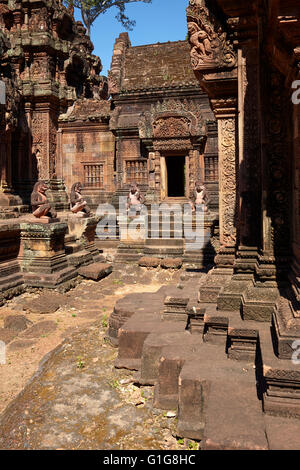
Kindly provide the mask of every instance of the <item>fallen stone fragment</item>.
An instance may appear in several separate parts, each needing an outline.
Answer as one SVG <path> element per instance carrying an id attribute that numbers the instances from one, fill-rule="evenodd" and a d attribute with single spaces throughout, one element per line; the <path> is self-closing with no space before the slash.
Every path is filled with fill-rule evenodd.
<path id="1" fill-rule="evenodd" d="M 87 266 L 83 266 L 78 269 L 78 273 L 82 276 L 89 279 L 94 279 L 92 280 L 97 281 L 109 275 L 112 271 L 112 265 L 107 263 L 94 263 Z"/>
<path id="2" fill-rule="evenodd" d="M 165 269 L 180 269 L 182 266 L 183 260 L 180 258 L 166 258 L 161 261 L 161 267 Z"/>
<path id="3" fill-rule="evenodd" d="M 54 293 L 44 292 L 39 297 L 26 301 L 23 306 L 23 310 L 27 310 L 33 313 L 48 314 L 53 313 L 58 310 L 60 306 L 64 304 L 66 300 L 64 296 L 61 294 Z"/>
<path id="4" fill-rule="evenodd" d="M 157 268 L 160 264 L 160 260 L 159 258 L 149 257 L 143 257 L 138 261 L 139 266 L 146 267 L 150 267 Z"/>

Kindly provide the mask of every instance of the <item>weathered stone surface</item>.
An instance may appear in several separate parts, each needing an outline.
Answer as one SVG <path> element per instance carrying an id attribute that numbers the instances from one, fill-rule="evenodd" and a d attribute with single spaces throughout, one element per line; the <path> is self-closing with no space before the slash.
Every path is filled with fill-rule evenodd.
<path id="1" fill-rule="evenodd" d="M 264 418 L 268 440 L 270 450 L 299 450 L 300 446 L 299 427 L 299 419 L 295 419 L 279 417 L 272 416 L 266 415 Z"/>
<path id="2" fill-rule="evenodd" d="M 191 335 L 185 332 L 180 343 L 180 349 L 178 344 L 174 344 L 170 346 L 165 346 L 162 350 L 159 361 L 158 372 L 158 377 L 155 385 L 154 400 L 154 406 L 158 408 L 167 409 L 176 409 L 178 404 L 179 382 L 179 376 L 185 361 L 195 361 L 197 357 L 200 357 L 201 351 L 202 339 L 197 335 Z"/>
<path id="3" fill-rule="evenodd" d="M 29 348 L 35 344 L 35 341 L 29 340 L 23 340 L 19 339 L 10 343 L 8 347 L 9 351 L 18 351 L 24 349 Z"/>
<path id="4" fill-rule="evenodd" d="M 159 367 L 159 363 L 163 348 L 168 345 L 175 344 L 180 344 L 189 333 L 187 332 L 180 331 L 176 332 L 161 333 L 157 332 L 153 333 L 150 333 L 144 342 L 142 353 L 140 374 L 138 377 L 138 382 L 142 384 L 147 384 L 154 385 L 156 380 L 158 379 Z"/>
<path id="5" fill-rule="evenodd" d="M 10 315 L 4 318 L 4 328 L 5 328 L 9 329 L 18 333 L 27 329 L 29 325 L 30 326 L 33 323 L 29 320 L 23 315 Z"/>
<path id="6" fill-rule="evenodd" d="M 124 367 L 133 370 L 140 370 L 141 366 L 141 360 L 144 342 L 150 333 L 156 333 L 184 331 L 184 325 L 179 322 L 169 322 L 164 325 L 160 324 L 160 317 L 156 314 L 148 314 L 143 316 L 144 318 L 139 317 L 139 315 L 133 316 L 120 328 L 118 336 L 119 342 L 118 358 L 116 362 L 116 368 Z"/>
<path id="7" fill-rule="evenodd" d="M 10 343 L 17 335 L 17 332 L 13 330 L 10 330 L 6 328 L 0 328 L 0 341 L 2 341 L 6 344 Z"/>
<path id="8" fill-rule="evenodd" d="M 21 334 L 22 338 L 29 338 L 29 339 L 33 338 L 37 338 L 48 334 L 56 330 L 57 328 L 57 323 L 54 321 L 39 321 L 31 327 L 26 330 L 26 331 Z"/>

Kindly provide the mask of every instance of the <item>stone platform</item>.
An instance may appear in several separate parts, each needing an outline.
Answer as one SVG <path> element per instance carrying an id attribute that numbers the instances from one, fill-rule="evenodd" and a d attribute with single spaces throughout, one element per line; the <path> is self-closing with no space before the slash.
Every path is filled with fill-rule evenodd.
<path id="1" fill-rule="evenodd" d="M 199 273 L 183 274 L 181 284 L 175 289 L 162 289 L 156 293 L 127 296 L 118 302 L 110 319 L 109 337 L 118 348 L 118 357 L 114 366 L 136 371 L 135 379 L 137 383 L 154 386 L 154 407 L 165 410 L 177 410 L 177 434 L 181 437 L 200 440 L 202 449 L 229 449 L 265 450 L 271 448 L 270 441 L 278 443 L 277 420 L 282 418 L 284 423 L 282 433 L 289 435 L 295 425 L 300 432 L 300 368 L 289 360 L 278 359 L 276 348 L 276 330 L 270 322 L 242 318 L 239 310 L 220 311 L 211 297 L 207 303 L 198 299 L 198 292 L 212 277 L 211 271 L 208 275 Z"/>
<path id="2" fill-rule="evenodd" d="M 28 287 L 53 289 L 58 288 L 65 290 L 73 287 L 78 275 L 91 279 L 98 280 L 108 275 L 112 270 L 112 265 L 106 262 L 105 258 L 95 244 L 95 236 L 96 228 L 99 218 L 95 217 L 90 217 L 79 219 L 67 213 L 59 213 L 57 219 L 46 219 L 42 221 L 29 214 L 25 214 L 18 218 L 2 220 L 0 222 L 0 238 L 1 242 L 0 259 L 0 303 L 13 296 L 22 292 Z"/>

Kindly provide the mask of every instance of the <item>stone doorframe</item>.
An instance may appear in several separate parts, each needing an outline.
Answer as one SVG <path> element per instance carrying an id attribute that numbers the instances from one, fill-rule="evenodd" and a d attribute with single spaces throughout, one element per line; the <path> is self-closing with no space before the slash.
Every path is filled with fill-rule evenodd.
<path id="1" fill-rule="evenodd" d="M 186 180 L 185 189 L 185 197 L 189 198 L 193 190 L 194 190 L 195 182 L 200 179 L 204 179 L 204 146 L 202 141 L 197 149 L 191 145 L 176 149 L 159 149 L 157 143 L 154 143 L 154 151 L 149 152 L 149 169 L 150 175 L 149 186 L 152 186 L 160 200 L 166 199 L 167 195 L 167 178 L 166 157 L 171 156 L 185 156 L 185 182 Z"/>

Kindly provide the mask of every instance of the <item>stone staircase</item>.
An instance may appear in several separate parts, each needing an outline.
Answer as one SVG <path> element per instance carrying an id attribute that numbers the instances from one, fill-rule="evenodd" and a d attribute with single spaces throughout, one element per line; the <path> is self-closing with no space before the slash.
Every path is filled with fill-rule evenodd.
<path id="1" fill-rule="evenodd" d="M 154 407 L 167 410 L 177 410 L 177 436 L 200 440 L 202 449 L 246 449 L 250 450 L 279 449 L 295 449 L 300 447 L 300 365 L 296 365 L 289 359 L 279 359 L 276 353 L 276 330 L 273 323 L 242 319 L 239 311 L 219 311 L 215 303 L 198 302 L 198 290 L 208 277 L 205 273 L 184 273 L 180 287 L 166 287 L 153 294 L 142 294 L 134 294 L 118 301 L 110 320 L 109 335 L 119 347 L 116 367 L 136 370 L 136 383 L 154 385 Z M 127 313 L 121 318 L 119 312 Z"/>
<path id="2" fill-rule="evenodd" d="M 197 229 L 195 216 L 188 227 L 182 223 L 182 230 L 176 224 L 176 216 L 171 212 L 170 219 L 170 229 L 164 229 L 162 213 L 157 219 L 153 218 L 149 214 L 148 225 L 148 229 L 140 216 L 141 223 L 140 228 L 141 238 L 136 238 L 134 233 L 134 228 L 138 223 L 139 218 L 119 220 L 116 228 L 114 230 L 112 217 L 107 227 L 107 233 L 114 233 L 114 239 L 120 238 L 116 259 L 117 263 L 132 262 L 136 262 L 143 256 L 149 257 L 168 258 L 182 258 L 185 267 L 192 269 L 199 269 L 212 264 L 216 253 L 214 244 L 217 239 L 217 215 L 213 213 L 206 215 L 202 225 L 203 232 L 200 239 L 195 242 L 191 237 L 190 233 L 194 234 L 197 232 L 199 239 L 199 232 Z M 105 242 L 105 231 L 100 237 Z M 158 227 L 154 231 L 153 221 Z M 129 230 L 126 229 L 129 222 Z M 147 236 L 144 235 L 147 230 Z"/>

